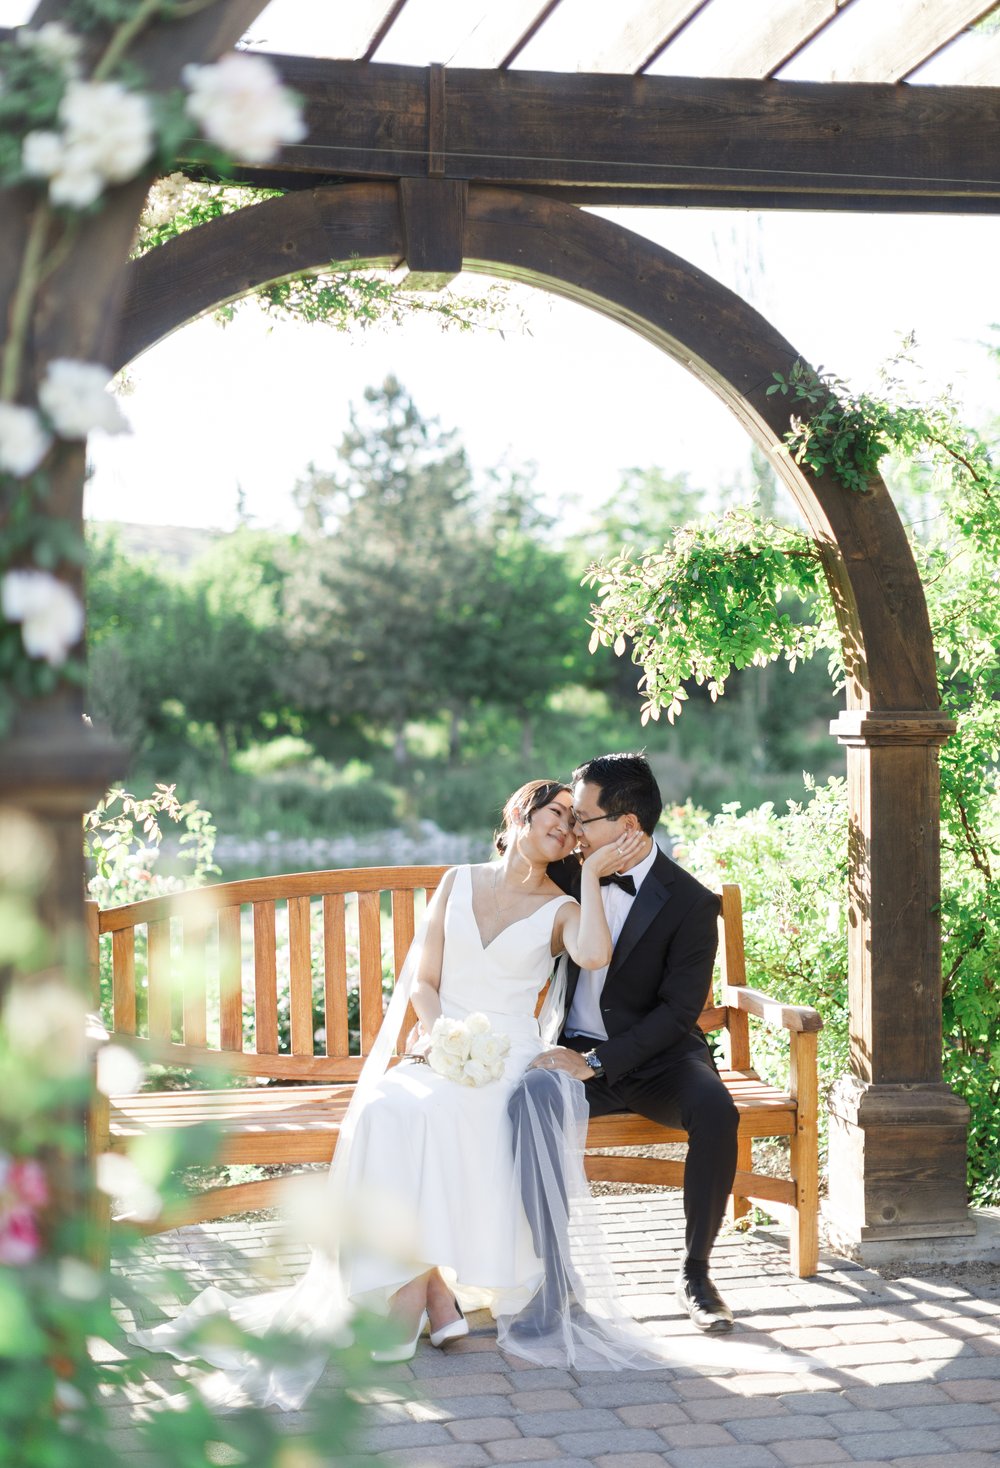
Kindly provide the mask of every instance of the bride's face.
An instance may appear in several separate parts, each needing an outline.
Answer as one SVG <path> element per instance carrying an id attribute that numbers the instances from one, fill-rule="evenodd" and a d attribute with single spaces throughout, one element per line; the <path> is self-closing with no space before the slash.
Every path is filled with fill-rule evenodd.
<path id="1" fill-rule="evenodd" d="M 519 827 L 519 848 L 522 854 L 530 859 L 547 863 L 569 856 L 575 845 L 572 821 L 572 800 L 569 792 L 561 791 L 532 813 L 529 821 Z"/>

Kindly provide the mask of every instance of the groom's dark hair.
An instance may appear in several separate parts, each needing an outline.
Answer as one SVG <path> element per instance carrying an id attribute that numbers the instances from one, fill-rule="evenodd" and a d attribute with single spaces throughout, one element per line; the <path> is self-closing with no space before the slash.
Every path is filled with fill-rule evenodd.
<path id="1" fill-rule="evenodd" d="M 612 816 L 622 816 L 631 813 L 636 816 L 643 831 L 652 836 L 662 813 L 662 800 L 656 780 L 645 757 L 641 754 L 606 754 L 588 761 L 573 772 L 572 782 L 582 781 L 593 784 L 600 789 L 600 806 L 605 813 Z"/>

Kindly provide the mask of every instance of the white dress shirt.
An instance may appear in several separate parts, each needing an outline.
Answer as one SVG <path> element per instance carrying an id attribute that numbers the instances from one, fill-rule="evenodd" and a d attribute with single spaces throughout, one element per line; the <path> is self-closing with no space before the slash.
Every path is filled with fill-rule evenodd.
<path id="1" fill-rule="evenodd" d="M 610 964 L 598 970 L 581 970 L 565 1025 L 566 1035 L 585 1035 L 600 1040 L 608 1038 L 601 1011 L 600 1000 Z M 612 882 L 601 888 L 601 895 L 612 941 L 612 948 L 616 945 L 635 897 Z M 624 874 L 632 877 L 636 888 L 636 894 L 654 864 L 659 849 L 654 840 L 648 855 Z"/>

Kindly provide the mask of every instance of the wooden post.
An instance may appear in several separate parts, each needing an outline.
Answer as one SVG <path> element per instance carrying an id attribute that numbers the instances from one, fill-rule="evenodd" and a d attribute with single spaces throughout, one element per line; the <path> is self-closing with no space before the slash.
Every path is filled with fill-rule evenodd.
<path id="1" fill-rule="evenodd" d="M 937 906 L 940 896 L 938 747 L 955 726 L 940 714 L 848 711 L 831 728 L 847 749 L 850 819 L 849 974 L 852 1074 L 837 1081 L 831 1095 L 828 1223 L 835 1246 L 856 1257 L 877 1259 L 881 1243 L 898 1247 L 908 1240 L 967 1235 L 976 1231 L 967 1211 L 965 1167 L 968 1108 L 941 1080 L 941 960 Z"/>
<path id="2" fill-rule="evenodd" d="M 406 263 L 409 273 L 401 283 L 402 288 L 410 290 L 441 290 L 462 270 L 464 250 L 464 233 L 468 188 L 466 183 L 433 178 L 425 179 L 401 179 L 399 183 L 400 208 L 404 234 Z"/>

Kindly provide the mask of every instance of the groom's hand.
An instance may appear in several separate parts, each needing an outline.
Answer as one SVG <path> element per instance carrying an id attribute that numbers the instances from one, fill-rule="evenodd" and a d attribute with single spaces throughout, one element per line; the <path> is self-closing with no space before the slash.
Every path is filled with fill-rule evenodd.
<path id="1" fill-rule="evenodd" d="M 540 1054 L 530 1063 L 529 1068 L 536 1068 L 546 1070 L 563 1070 L 571 1076 L 582 1081 L 592 1078 L 594 1072 L 577 1051 L 564 1047 L 556 1047 Z"/>

